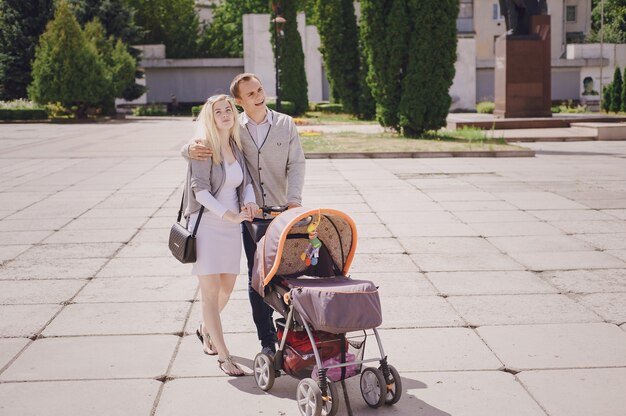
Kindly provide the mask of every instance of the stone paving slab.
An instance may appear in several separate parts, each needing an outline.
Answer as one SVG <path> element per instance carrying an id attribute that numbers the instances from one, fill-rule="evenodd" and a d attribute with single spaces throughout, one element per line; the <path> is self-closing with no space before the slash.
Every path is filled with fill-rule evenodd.
<path id="1" fill-rule="evenodd" d="M 52 234 L 52 231 L 31 231 L 26 230 L 22 231 L 3 231 L 2 234 L 3 242 L 2 240 L 2 245 L 26 245 L 35 244 L 40 242 Z"/>
<path id="2" fill-rule="evenodd" d="M 606 250 L 605 252 L 610 255 L 614 257 L 618 258 L 623 261 L 626 262 L 626 250 Z"/>
<path id="3" fill-rule="evenodd" d="M 53 416 L 107 414 L 119 416 L 126 416 L 149 415 L 151 411 L 161 383 L 155 380 L 95 380 L 82 381 L 67 381 L 24 383 L 6 383 L 0 384 L 0 413 L 8 415 L 33 416 L 45 415 Z"/>
<path id="4" fill-rule="evenodd" d="M 418 211 L 414 210 L 404 211 L 397 211 L 377 212 L 376 214 L 384 224 L 388 224 L 399 223 L 404 225 L 409 224 L 420 224 L 422 227 L 424 223 L 428 224 L 437 223 L 459 223 L 459 221 L 453 214 L 441 210 L 441 207 L 439 211 Z"/>
<path id="5" fill-rule="evenodd" d="M 67 243 L 65 244 L 40 244 L 33 247 L 20 256 L 20 261 L 42 262 L 40 260 L 74 259 L 89 258 L 109 258 L 114 256 L 116 252 L 124 244 L 120 243 Z"/>
<path id="6" fill-rule="evenodd" d="M 499 253 L 467 253 L 463 252 L 454 254 L 450 253 L 440 254 L 441 253 L 412 254 L 411 257 L 422 271 L 430 272 L 441 271 L 486 271 L 509 270 L 524 270 L 524 267 L 506 255 Z"/>
<path id="7" fill-rule="evenodd" d="M 476 231 L 479 235 L 487 237 L 510 236 L 550 236 L 563 234 L 561 230 L 544 222 L 534 221 L 529 222 L 509 222 L 487 223 L 471 223 L 470 227 Z"/>
<path id="8" fill-rule="evenodd" d="M 8 261 L 12 260 L 25 251 L 33 246 L 30 245 L 0 245 L 0 265 L 5 263 Z"/>
<path id="9" fill-rule="evenodd" d="M 59 229 L 71 221 L 71 218 L 51 218 L 53 219 L 40 218 L 34 217 L 36 218 L 24 219 L 5 219 L 0 222 L 0 231 L 54 231 Z M 0 212 L 0 218 L 2 215 Z"/>
<path id="10" fill-rule="evenodd" d="M 607 221 L 614 220 L 614 217 L 605 212 L 589 209 L 584 210 L 528 210 L 527 213 L 539 219 L 546 221 Z"/>
<path id="11" fill-rule="evenodd" d="M 470 237 L 479 235 L 479 233 L 467 225 L 459 222 L 453 223 L 445 222 L 440 223 L 395 223 L 387 224 L 387 226 L 395 237 L 425 237 L 429 236 L 438 237 L 461 237 L 466 236 Z"/>
<path id="12" fill-rule="evenodd" d="M 495 211 L 457 211 L 453 214 L 466 223 L 483 223 L 506 222 L 530 222 L 535 220 L 535 217 L 525 211 L 517 210 L 509 210 Z"/>
<path id="13" fill-rule="evenodd" d="M 99 278 L 91 280 L 87 286 L 75 297 L 74 302 L 79 303 L 124 302 L 153 302 L 176 301 L 188 301 L 193 299 L 198 285 L 196 278 L 191 276 L 182 276 L 175 278 L 168 276 L 151 276 L 149 277 L 114 278 Z"/>
<path id="14" fill-rule="evenodd" d="M 418 269 L 409 256 L 405 254 L 365 254 L 354 258 L 351 268 L 351 273 L 368 272 L 397 272 L 418 271 Z"/>
<path id="15" fill-rule="evenodd" d="M 505 326 L 485 326 L 477 329 L 478 334 L 503 363 L 509 368 L 517 370 L 538 369 L 578 368 L 601 367 L 622 367 L 626 365 L 626 333 L 620 330 L 616 325 L 604 323 L 579 323 L 573 324 L 531 325 Z"/>
<path id="16" fill-rule="evenodd" d="M 603 212 L 607 214 L 622 220 L 626 220 L 626 209 L 608 209 Z"/>
<path id="17" fill-rule="evenodd" d="M 154 334 L 175 333 L 182 330 L 190 306 L 190 302 L 146 302 L 144 303 L 111 303 L 77 304 L 68 305 L 42 333 L 45 337 L 58 336 L 101 335 Z"/>
<path id="18" fill-rule="evenodd" d="M 398 240 L 409 254 L 426 253 L 457 253 L 461 252 L 480 253 L 499 253 L 498 249 L 484 239 L 479 237 L 399 237 Z"/>
<path id="19" fill-rule="evenodd" d="M 548 271 L 541 273 L 542 278 L 559 289 L 564 292 L 575 293 L 614 292 L 626 292 L 626 280 L 623 278 L 625 273 L 623 269 L 602 269 L 600 270 L 581 270 L 559 271 Z"/>
<path id="20" fill-rule="evenodd" d="M 27 259 L 23 260 L 18 258 L 0 269 L 0 279 L 22 280 L 41 279 L 84 279 L 93 277 L 104 264 L 109 261 L 107 258 L 94 258 L 78 259 L 66 258 L 47 259 L 43 258 L 36 261 Z"/>
<path id="21" fill-rule="evenodd" d="M 524 371 L 517 376 L 524 386 L 547 412 L 551 416 L 586 416 L 590 415 L 619 416 L 623 415 L 626 408 L 626 397 L 623 393 L 623 389 L 626 384 L 626 368 L 606 368 L 600 369 L 554 370 L 546 371 Z"/>
<path id="22" fill-rule="evenodd" d="M 115 258 L 108 262 L 106 266 L 99 271 L 96 277 L 132 277 L 155 276 L 170 276 L 189 275 L 191 266 L 180 263 L 170 255 L 166 257 L 135 258 Z"/>
<path id="23" fill-rule="evenodd" d="M 43 305 L 0 305 L 0 333 L 4 337 L 30 337 L 39 332 L 54 316 L 61 308 L 61 305 L 48 304 Z"/>
<path id="24" fill-rule="evenodd" d="M 596 293 L 576 296 L 577 300 L 603 318 L 606 322 L 613 323 L 618 325 L 626 323 L 626 292 L 614 293 Z"/>
<path id="25" fill-rule="evenodd" d="M 460 272 L 430 272 L 425 275 L 441 293 L 448 296 L 457 295 L 490 295 L 521 294 L 556 293 L 557 290 L 542 280 L 534 273 L 526 271 L 488 271 L 468 272 L 462 271 Z"/>
<path id="26" fill-rule="evenodd" d="M 100 243 L 115 242 L 126 243 L 137 233 L 137 229 L 115 229 L 109 230 L 105 229 L 91 230 L 88 233 L 82 230 L 75 230 L 63 229 L 53 234 L 46 239 L 44 243 Z"/>
<path id="27" fill-rule="evenodd" d="M 392 299 L 398 296 L 431 296 L 437 294 L 437 290 L 422 273 L 416 273 L 396 272 L 388 273 L 380 272 L 368 273 L 361 272 L 350 275 L 355 279 L 364 280 L 369 280 L 373 282 L 378 286 L 380 295 L 383 299 L 388 298 Z"/>
<path id="28" fill-rule="evenodd" d="M 98 379 L 155 378 L 164 374 L 180 337 L 171 335 L 152 335 L 148 336 L 116 336 L 72 337 L 40 339 L 32 343 L 9 368 L 0 375 L 0 381 L 35 381 Z"/>
<path id="29" fill-rule="evenodd" d="M 85 280 L 17 280 L 13 281 L 0 281 L 0 305 L 19 304 L 58 304 L 69 301 L 86 282 Z"/>
<path id="30" fill-rule="evenodd" d="M 518 210 L 519 208 L 505 201 L 452 201 L 448 202 L 442 202 L 438 205 L 451 212 L 464 211 L 478 211 L 487 210 L 491 211 L 514 210 Z"/>
<path id="31" fill-rule="evenodd" d="M 0 341 L 0 370 L 4 367 L 31 341 L 27 338 L 2 338 Z M 2 407 L 0 403 L 0 410 Z"/>
<path id="32" fill-rule="evenodd" d="M 570 236 L 560 235 L 544 235 L 540 236 L 534 235 L 529 236 L 493 237 L 486 238 L 490 243 L 497 247 L 502 251 L 507 253 L 518 252 L 523 252 L 540 253 L 548 251 L 580 251 L 593 250 L 594 248 L 589 244 Z"/>
<path id="33" fill-rule="evenodd" d="M 626 233 L 618 233 L 614 234 L 577 234 L 575 237 L 584 241 L 586 241 L 599 248 L 605 250 L 622 250 L 626 249 Z"/>
<path id="34" fill-rule="evenodd" d="M 626 223 L 623 221 L 616 220 L 612 221 L 552 221 L 551 224 L 569 234 L 579 234 L 610 233 L 612 234 L 617 232 L 622 233 L 626 233 Z"/>
<path id="35" fill-rule="evenodd" d="M 360 256 L 362 254 L 374 254 L 378 253 L 383 254 L 401 254 L 405 252 L 405 250 L 396 238 L 364 238 L 360 235 L 357 243 L 356 256 Z"/>
<path id="36" fill-rule="evenodd" d="M 438 327 L 455 327 L 467 325 L 466 323 L 444 298 L 437 296 L 425 296 L 415 297 L 405 296 L 401 297 L 399 296 L 381 301 L 382 307 L 383 323 L 381 328 L 415 328 Z"/>
<path id="37" fill-rule="evenodd" d="M 539 295 L 503 295 L 493 296 L 489 295 L 471 296 L 451 296 L 446 299 L 463 317 L 471 326 L 558 323 L 603 322 L 602 318 L 584 306 L 563 295 L 553 294 L 541 294 Z"/>
<path id="38" fill-rule="evenodd" d="M 615 257 L 605 253 L 594 251 L 569 251 L 567 252 L 548 252 L 536 253 L 522 252 L 508 253 L 512 258 L 524 265 L 527 269 L 536 271 L 555 270 L 590 269 L 626 268 L 626 263 Z"/>

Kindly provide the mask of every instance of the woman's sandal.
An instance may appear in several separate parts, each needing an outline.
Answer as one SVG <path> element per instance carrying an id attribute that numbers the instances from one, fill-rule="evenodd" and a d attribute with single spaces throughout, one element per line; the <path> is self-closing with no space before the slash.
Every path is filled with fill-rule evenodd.
<path id="1" fill-rule="evenodd" d="M 196 334 L 203 346 L 203 350 L 205 354 L 210 355 L 217 355 L 218 353 L 210 338 L 209 334 L 203 332 L 203 325 L 202 323 L 198 329 L 197 328 Z M 205 345 L 205 343 L 205 336 L 207 341 Z"/>
<path id="2" fill-rule="evenodd" d="M 236 377 L 245 376 L 245 373 L 232 358 L 233 357 L 229 356 L 222 360 L 217 359 L 219 368 L 226 374 L 230 376 Z M 229 372 L 225 366 L 229 366 L 232 368 Z"/>

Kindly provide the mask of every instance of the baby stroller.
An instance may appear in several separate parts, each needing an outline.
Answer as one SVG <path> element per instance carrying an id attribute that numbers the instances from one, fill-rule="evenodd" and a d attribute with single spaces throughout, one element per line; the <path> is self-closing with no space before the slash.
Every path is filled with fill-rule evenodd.
<path id="1" fill-rule="evenodd" d="M 396 369 L 388 364 L 377 329 L 382 322 L 381 307 L 376 285 L 369 281 L 351 279 L 347 274 L 356 249 L 356 228 L 352 219 L 342 212 L 331 209 L 309 209 L 301 207 L 285 211 L 279 208 L 264 208 L 264 212 L 283 211 L 273 219 L 247 224 L 252 235 L 258 243 L 252 276 L 252 286 L 282 318 L 276 320 L 279 347 L 274 357 L 260 352 L 255 358 L 253 367 L 256 384 L 264 391 L 269 391 L 282 371 L 301 380 L 296 388 L 297 404 L 302 415 L 331 416 L 336 414 L 340 403 L 336 383 L 360 374 L 360 389 L 365 402 L 373 408 L 396 403 L 402 394 L 401 379 Z M 378 358 L 364 359 L 365 341 L 373 332 L 380 354 Z M 362 368 L 364 363 L 377 361 L 380 366 Z"/>

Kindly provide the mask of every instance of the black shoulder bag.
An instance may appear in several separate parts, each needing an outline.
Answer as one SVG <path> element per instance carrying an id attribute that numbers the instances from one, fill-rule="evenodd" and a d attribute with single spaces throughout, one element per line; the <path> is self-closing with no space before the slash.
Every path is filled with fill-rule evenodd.
<path id="1" fill-rule="evenodd" d="M 176 223 L 170 228 L 169 243 L 168 242 L 169 248 L 175 258 L 179 260 L 182 263 L 194 263 L 196 260 L 196 235 L 201 218 L 204 210 L 204 206 L 201 207 L 193 232 L 190 232 L 187 228 L 180 224 L 180 222 L 182 215 L 184 196 L 184 191 L 181 201 L 180 209 L 179 209 Z"/>

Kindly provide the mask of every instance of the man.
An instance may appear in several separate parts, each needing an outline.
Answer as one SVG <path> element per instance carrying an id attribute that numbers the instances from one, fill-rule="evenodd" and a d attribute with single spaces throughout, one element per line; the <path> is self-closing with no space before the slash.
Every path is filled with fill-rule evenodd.
<path id="1" fill-rule="evenodd" d="M 289 208 L 301 206 L 305 171 L 305 159 L 298 133 L 293 119 L 289 116 L 269 109 L 266 105 L 266 96 L 262 85 L 256 74 L 244 73 L 236 76 L 231 83 L 230 91 L 237 104 L 245 110 L 239 117 L 242 146 L 247 165 L 251 175 L 257 204 L 263 206 L 285 205 Z M 251 286 L 251 276 L 256 248 L 256 243 L 244 225 L 243 230 L 243 241 L 247 259 L 248 271 L 248 292 L 258 336 L 262 346 L 262 352 L 272 356 L 275 352 L 276 332 L 272 318 L 272 310 Z M 212 155 L 211 150 L 195 141 L 184 146 L 182 150 L 183 156 L 195 159 L 204 159 Z"/>

